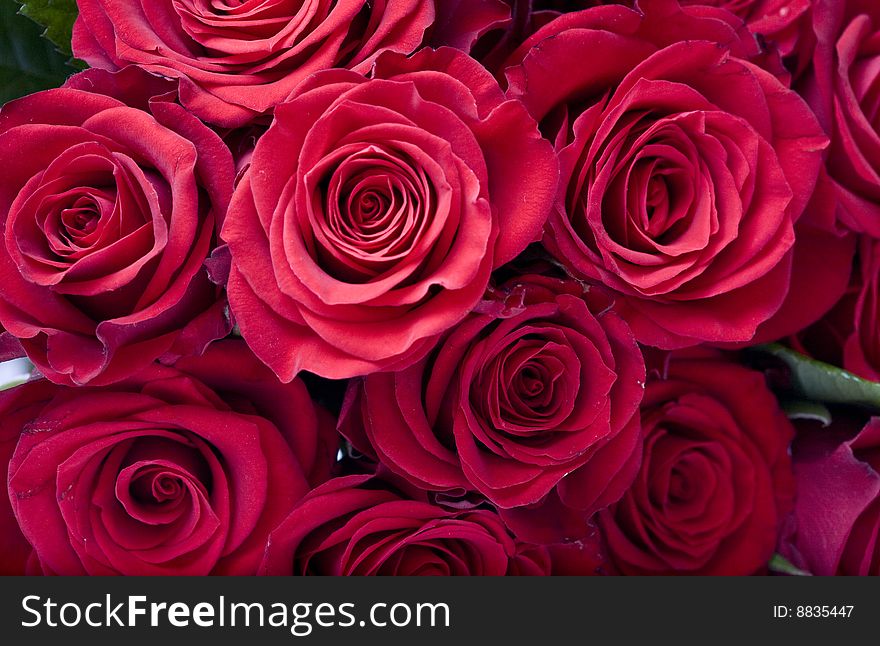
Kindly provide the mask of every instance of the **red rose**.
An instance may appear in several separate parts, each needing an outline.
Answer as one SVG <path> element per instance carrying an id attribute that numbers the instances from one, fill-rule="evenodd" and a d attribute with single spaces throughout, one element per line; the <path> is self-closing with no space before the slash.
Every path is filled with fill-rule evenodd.
<path id="1" fill-rule="evenodd" d="M 548 574 L 550 567 L 549 558 L 542 548 L 517 543 L 495 514 L 486 510 L 449 511 L 425 501 L 409 499 L 371 476 L 349 476 L 331 480 L 309 493 L 271 535 L 260 572 L 269 575 L 469 575 L 500 576 L 508 574 Z"/>
<path id="2" fill-rule="evenodd" d="M 880 62 L 880 4 L 872 0 L 814 0 L 812 27 L 817 39 L 812 68 L 799 87 L 831 138 L 827 170 L 837 189 L 833 204 L 838 207 L 841 221 L 854 230 L 880 238 L 880 119 L 880 104 L 875 99 L 880 80 L 877 67 Z"/>
<path id="3" fill-rule="evenodd" d="M 781 524 L 792 504 L 793 482 L 788 448 L 794 431 L 760 374 L 712 355 L 690 358 L 671 358 L 666 376 L 648 383 L 642 408 L 642 422 L 646 438 L 641 469 L 630 491 L 615 505 L 599 515 L 599 525 L 605 537 L 611 562 L 622 574 L 748 575 L 763 569 L 773 554 Z"/>
<path id="4" fill-rule="evenodd" d="M 105 384 L 127 377 L 159 357 L 197 353 L 211 340 L 225 336 L 230 328 L 221 291 L 209 279 L 203 266 L 231 197 L 233 174 L 231 154 L 218 137 L 183 108 L 165 99 L 147 100 L 162 82 L 132 69 L 115 75 L 93 70 L 73 79 L 67 88 L 45 91 L 5 105 L 0 112 L 0 165 L 5 169 L 0 184 L 0 221 L 4 237 L 0 250 L 0 323 L 19 340 L 30 358 L 47 378 L 63 384 Z M 150 110 L 128 107 L 112 93 Z"/>
<path id="5" fill-rule="evenodd" d="M 273 0 L 249 0 L 233 3 L 210 3 L 203 0 L 78 0 L 79 15 L 75 24 L 72 45 L 74 54 L 94 67 L 115 70 L 133 63 L 157 75 L 180 79 L 182 104 L 206 121 L 228 127 L 238 127 L 278 105 L 304 79 L 316 71 L 333 67 L 344 67 L 366 72 L 378 54 L 386 50 L 407 53 L 415 51 L 434 18 L 433 1 L 415 0 L 316 0 L 308 3 Z"/>
<path id="6" fill-rule="evenodd" d="M 791 285 L 795 227 L 811 197 L 827 140 L 805 102 L 770 74 L 746 60 L 759 53 L 755 41 L 729 12 L 708 7 L 680 7 L 675 0 L 642 0 L 639 12 L 620 6 L 605 6 L 561 16 L 529 38 L 513 57 L 507 72 L 511 96 L 521 97 L 559 149 L 562 171 L 560 194 L 545 235 L 545 245 L 571 272 L 589 281 L 604 284 L 619 293 L 621 310 L 641 342 L 665 348 L 688 346 L 704 342 L 741 342 L 753 339 L 759 326 L 779 312 Z M 851 243 L 826 268 L 829 283 L 842 291 L 848 278 Z M 795 315 L 808 319 L 823 312 L 787 313 L 778 330 L 788 332 Z M 591 60 L 594 64 L 571 66 L 570 60 Z"/>
<path id="7" fill-rule="evenodd" d="M 92 574 L 158 575 L 255 574 L 269 535 L 309 487 L 327 478 L 336 448 L 326 441 L 333 433 L 329 414 L 315 409 L 302 382 L 280 385 L 238 340 L 214 344 L 202 358 L 184 360 L 174 368 L 155 365 L 136 377 L 111 387 L 73 389 L 36 382 L 0 396 L 4 436 L 14 429 L 22 433 L 9 466 L 9 499 L 21 530 L 35 551 L 44 572 L 65 575 Z"/>
<path id="8" fill-rule="evenodd" d="M 277 107 L 275 123 L 257 144 L 248 173 L 239 184 L 222 235 L 231 249 L 233 265 L 228 286 L 230 303 L 242 334 L 256 354 L 285 381 L 304 369 L 329 378 L 342 378 L 408 365 L 427 353 L 437 336 L 466 316 L 482 297 L 492 270 L 510 260 L 539 236 L 557 185 L 556 156 L 520 103 L 505 99 L 496 81 L 482 67 L 456 49 L 424 50 L 410 58 L 388 54 L 379 59 L 369 80 L 353 72 L 334 70 L 316 74 L 301 86 L 289 102 Z"/>
<path id="9" fill-rule="evenodd" d="M 604 294 L 594 289 L 585 292 L 580 283 L 532 275 L 513 280 L 445 336 L 427 358 L 403 371 L 373 374 L 351 385 L 341 417 L 340 429 L 359 450 L 375 456 L 390 469 L 420 488 L 446 492 L 477 491 L 494 504 L 519 537 L 534 542 L 555 542 L 583 537 L 588 531 L 586 518 L 620 497 L 638 468 L 640 439 L 637 411 L 644 390 L 644 362 L 630 330 L 611 308 Z"/>
<path id="10" fill-rule="evenodd" d="M 861 431 L 848 420 L 836 421 L 832 428 L 800 428 L 794 451 L 794 469 L 797 482 L 797 494 L 794 518 L 794 536 L 783 543 L 782 553 L 795 564 L 816 575 L 880 575 L 880 449 L 880 418 L 872 418 Z"/>

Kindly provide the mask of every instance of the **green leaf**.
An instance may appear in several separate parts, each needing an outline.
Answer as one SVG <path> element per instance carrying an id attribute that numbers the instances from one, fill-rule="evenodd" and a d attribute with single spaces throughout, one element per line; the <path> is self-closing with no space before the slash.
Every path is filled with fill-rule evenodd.
<path id="1" fill-rule="evenodd" d="M 753 350 L 769 354 L 783 361 L 791 371 L 791 387 L 801 398 L 830 404 L 845 404 L 866 406 L 880 410 L 880 383 L 868 381 L 840 368 L 812 359 L 779 344 L 755 346 Z"/>
<path id="2" fill-rule="evenodd" d="M 75 0 L 15 0 L 16 3 L 21 5 L 20 13 L 44 27 L 43 36 L 51 40 L 64 55 L 71 56 L 71 48 L 72 28 L 78 14 L 78 8 Z"/>
<path id="3" fill-rule="evenodd" d="M 824 405 L 818 402 L 798 400 L 789 400 L 781 402 L 783 409 L 789 418 L 795 420 L 802 420 L 817 421 L 826 427 L 830 425 L 832 421 L 832 415 L 829 409 Z"/>
<path id="4" fill-rule="evenodd" d="M 775 554 L 770 561 L 768 565 L 770 571 L 781 574 L 784 574 L 792 576 L 812 576 L 811 573 L 796 567 L 789 561 L 779 554 Z"/>
<path id="5" fill-rule="evenodd" d="M 53 45 L 41 37 L 39 27 L 31 21 L 16 13 L 16 3 L 12 0 L 0 0 L 0 104 L 33 92 L 60 86 L 74 70 L 68 66 L 64 56 L 56 51 Z"/>

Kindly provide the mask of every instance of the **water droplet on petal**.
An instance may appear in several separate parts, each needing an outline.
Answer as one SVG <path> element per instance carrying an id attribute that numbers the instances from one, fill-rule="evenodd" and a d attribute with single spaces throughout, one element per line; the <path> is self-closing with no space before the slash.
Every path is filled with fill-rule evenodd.
<path id="1" fill-rule="evenodd" d="M 46 485 L 45 484 L 22 491 L 15 492 L 15 495 L 18 500 L 26 500 L 34 496 L 39 493 L 44 489 Z"/>
<path id="2" fill-rule="evenodd" d="M 73 487 L 72 483 L 63 491 L 59 494 L 58 498 L 59 502 L 63 501 L 69 497 L 72 499 L 71 491 Z"/>
<path id="3" fill-rule="evenodd" d="M 42 433 L 48 433 L 56 431 L 59 425 L 57 421 L 51 421 L 39 420 L 25 425 L 22 429 L 22 434 L 31 435 Z"/>

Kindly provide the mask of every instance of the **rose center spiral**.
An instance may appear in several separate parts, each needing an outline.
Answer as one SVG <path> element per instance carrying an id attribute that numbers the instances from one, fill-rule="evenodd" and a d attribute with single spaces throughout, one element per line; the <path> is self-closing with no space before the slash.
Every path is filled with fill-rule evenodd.
<path id="1" fill-rule="evenodd" d="M 146 469 L 132 481 L 131 488 L 132 497 L 139 502 L 146 504 L 160 504 L 180 500 L 184 495 L 187 487 L 180 475 L 157 469 Z"/>
<path id="2" fill-rule="evenodd" d="M 322 208 L 315 211 L 313 228 L 318 230 L 316 254 L 324 269 L 339 279 L 351 282 L 367 282 L 392 270 L 401 262 L 414 258 L 418 248 L 427 244 L 425 235 L 432 223 L 430 212 L 434 205 L 434 192 L 424 172 L 403 154 L 372 146 L 353 152 L 347 151 L 338 157 L 328 159 L 326 165 L 312 174 L 316 177 L 323 174 L 323 179 L 313 186 L 318 192 L 314 204 L 320 201 Z"/>
<path id="3" fill-rule="evenodd" d="M 85 195 L 76 199 L 72 205 L 61 211 L 61 222 L 67 235 L 72 238 L 77 238 L 92 233 L 96 228 L 101 217 L 101 206 L 93 196 Z"/>

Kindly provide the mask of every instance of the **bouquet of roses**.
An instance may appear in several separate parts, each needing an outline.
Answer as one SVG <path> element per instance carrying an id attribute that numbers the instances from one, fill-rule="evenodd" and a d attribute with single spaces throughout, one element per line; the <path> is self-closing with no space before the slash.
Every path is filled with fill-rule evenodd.
<path id="1" fill-rule="evenodd" d="M 6 386 L 0 396 L 0 471 L 8 488 L 0 500 L 0 570 L 6 573 L 163 575 L 250 574 L 880 574 L 880 279 L 880 4 L 873 0 L 132 0 L 2 1 L 4 55 L 9 61 L 0 120 L 0 356 Z M 20 6 L 70 58 L 38 38 L 39 27 L 15 13 Z"/>

